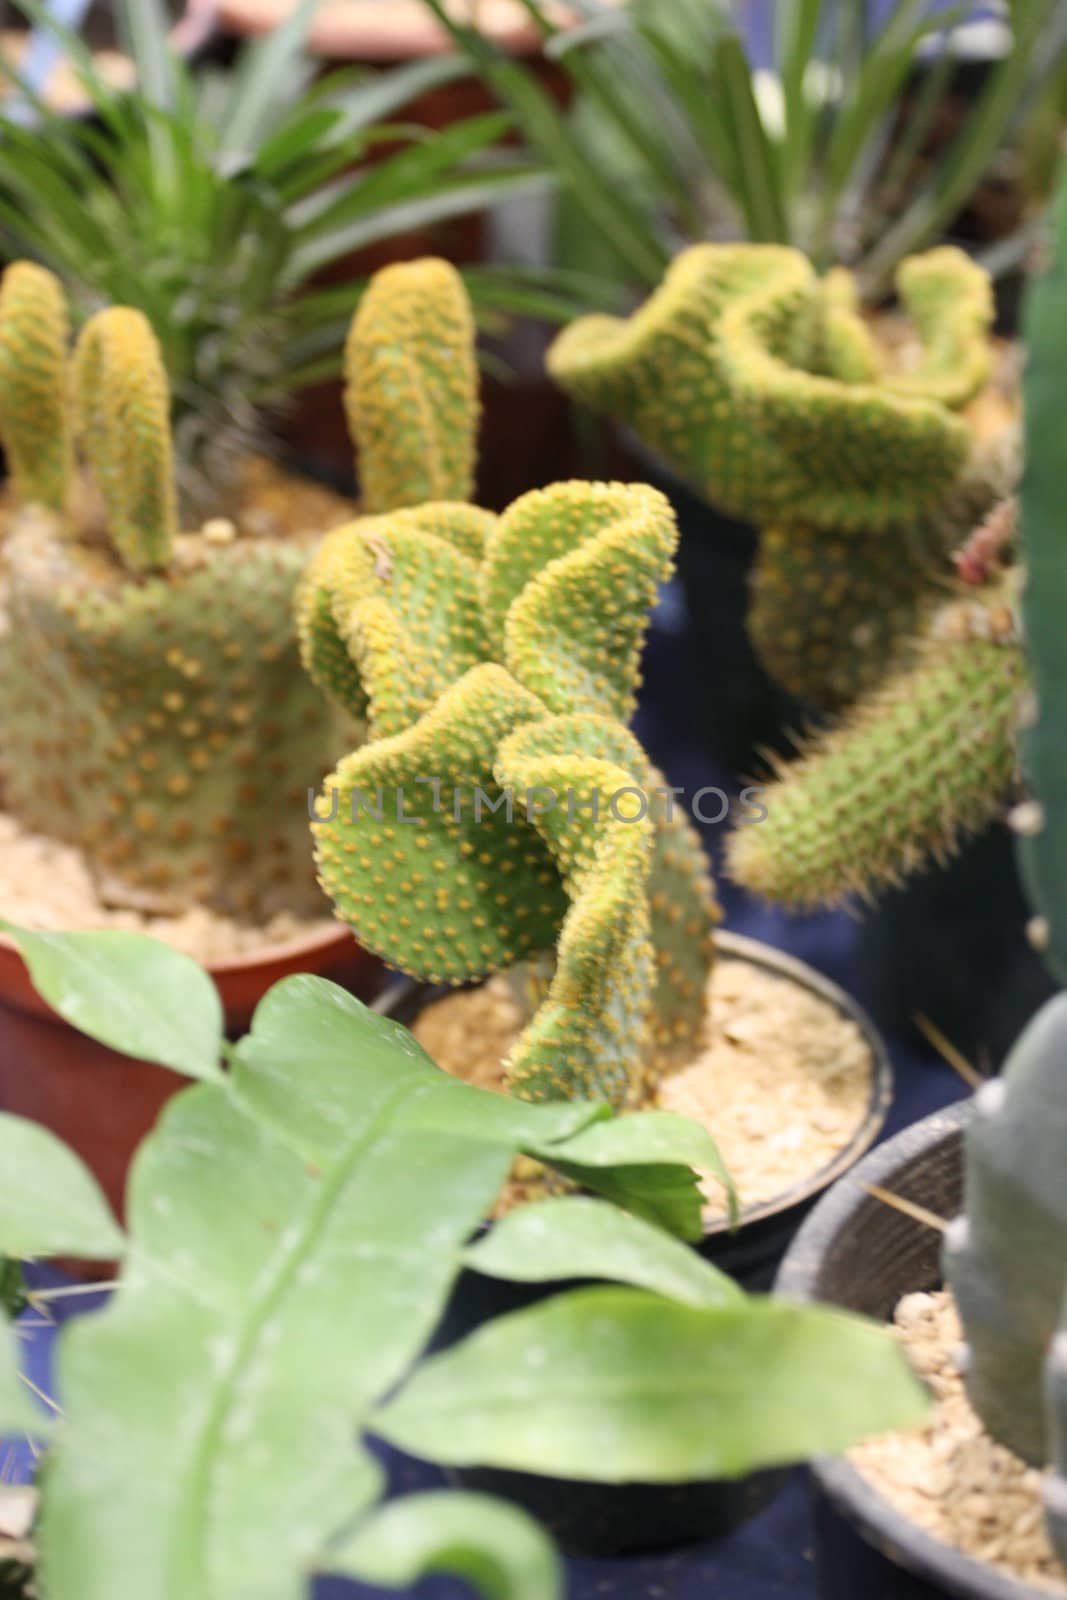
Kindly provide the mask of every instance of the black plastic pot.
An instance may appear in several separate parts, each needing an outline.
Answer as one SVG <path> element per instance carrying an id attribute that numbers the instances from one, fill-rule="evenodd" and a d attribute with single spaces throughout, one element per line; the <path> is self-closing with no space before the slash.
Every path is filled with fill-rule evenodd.
<path id="1" fill-rule="evenodd" d="M 899 1033 L 912 1029 L 916 1016 L 927 1016 L 957 1048 L 985 1070 L 997 1069 L 1030 1016 L 1055 992 L 1055 983 L 1025 934 L 1030 912 L 1020 882 L 1013 834 L 1005 824 L 996 823 L 965 845 L 957 857 L 942 865 L 936 865 L 889 892 L 863 918 L 859 933 L 859 970 L 865 975 L 863 999 L 880 1027 Z"/>
<path id="2" fill-rule="evenodd" d="M 893 1096 L 893 1072 L 883 1039 L 865 1013 L 847 993 L 807 964 L 755 939 L 723 931 L 715 936 L 719 960 L 742 959 L 795 982 L 817 994 L 858 1025 L 869 1045 L 873 1062 L 872 1090 L 867 1114 L 851 1141 L 829 1163 L 777 1198 L 746 1209 L 733 1230 L 724 1219 L 711 1218 L 698 1251 L 751 1291 L 769 1290 L 786 1249 L 817 1199 L 877 1140 Z M 403 978 L 393 984 L 375 1001 L 375 1008 L 409 1026 L 427 1005 L 449 991 Z M 508 1297 L 519 1290 L 515 1286 L 490 1282 L 479 1294 L 494 1297 L 495 1314 L 526 1302 Z M 466 1323 L 466 1332 L 482 1317 Z"/>
<path id="3" fill-rule="evenodd" d="M 866 1157 L 826 1195 L 798 1235 L 783 1264 L 777 1286 L 780 1292 L 798 1299 L 822 1301 L 887 1321 L 905 1293 L 935 1289 L 940 1283 L 940 1232 L 877 1200 L 868 1190 L 875 1185 L 949 1220 L 962 1204 L 962 1130 L 971 1111 L 966 1101 L 910 1127 Z M 822 1600 L 993 1600 L 1037 1600 L 1048 1592 L 1020 1583 L 932 1538 L 893 1508 L 845 1461 L 837 1458 L 814 1466 L 817 1591 Z"/>
<path id="4" fill-rule="evenodd" d="M 608 1556 L 716 1538 L 747 1520 L 768 1503 L 789 1476 L 786 1469 L 767 1470 L 739 1480 L 719 1480 L 690 1484 L 599 1484 L 495 1469 L 469 1468 L 451 1474 L 462 1485 L 498 1494 L 521 1505 L 544 1523 L 569 1554 Z M 868 1115 L 848 1147 L 823 1169 L 781 1197 L 744 1214 L 736 1231 L 717 1221 L 710 1225 L 699 1251 L 751 1289 L 768 1289 L 784 1250 L 819 1194 L 862 1155 L 879 1133 L 892 1097 L 892 1071 L 883 1042 L 861 1010 L 843 991 L 803 963 L 757 941 L 722 932 L 717 937 L 720 959 L 746 959 L 814 990 L 859 1024 L 870 1044 L 875 1069 Z M 488 1321 L 572 1287 L 574 1283 L 517 1284 L 465 1270 L 458 1280 L 431 1347 L 440 1351 Z M 444 991 L 404 979 L 379 998 L 375 1008 L 407 1024 Z"/>

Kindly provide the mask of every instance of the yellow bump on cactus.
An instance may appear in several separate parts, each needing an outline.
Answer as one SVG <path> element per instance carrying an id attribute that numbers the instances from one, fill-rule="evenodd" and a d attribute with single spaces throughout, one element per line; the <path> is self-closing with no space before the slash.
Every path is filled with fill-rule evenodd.
<path id="1" fill-rule="evenodd" d="M 955 247 L 947 246 L 904 260 L 896 271 L 896 283 L 902 300 L 918 331 L 922 358 L 912 372 L 887 375 L 887 385 L 897 394 L 922 396 L 957 410 L 968 404 L 988 381 L 992 367 L 991 350 L 987 335 L 994 318 L 993 289 L 988 273 Z"/>
<path id="2" fill-rule="evenodd" d="M 159 344 L 145 315 L 131 308 L 112 307 L 93 316 L 82 332 L 73 358 L 76 417 L 82 446 L 106 505 L 109 534 L 122 562 L 133 573 L 165 567 L 170 561 L 178 520 L 170 421 L 169 389 Z"/>
<path id="3" fill-rule="evenodd" d="M 359 479 L 364 509 L 374 514 L 432 501 L 469 501 L 473 492 L 479 410 L 474 320 L 461 276 L 444 260 L 427 258 L 387 267 L 376 274 L 357 308 L 346 347 L 346 406 L 350 430 L 359 452 Z"/>
<path id="4" fill-rule="evenodd" d="M 58 513 L 65 509 L 72 475 L 72 443 L 68 401 L 68 347 L 70 327 L 66 296 L 57 277 L 32 262 L 18 261 L 7 268 L 0 286 L 0 432 L 15 493 L 19 501 L 39 503 Z"/>

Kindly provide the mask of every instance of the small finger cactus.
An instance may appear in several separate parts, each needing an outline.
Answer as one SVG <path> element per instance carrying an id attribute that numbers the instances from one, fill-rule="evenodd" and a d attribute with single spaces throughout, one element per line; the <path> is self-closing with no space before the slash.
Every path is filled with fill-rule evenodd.
<path id="1" fill-rule="evenodd" d="M 962 1316 L 966 1338 L 965 1369 L 970 1396 L 990 1431 L 1031 1464 L 1052 1467 L 1045 1490 L 1050 1532 L 1062 1562 L 1067 1563 L 1067 1138 L 1067 995 L 1052 999 L 1022 1034 L 1000 1078 L 981 1089 L 966 1136 L 964 1212 L 947 1233 L 944 1266 Z M 1033 797 L 1016 812 L 1021 851 L 1038 917 L 1034 932 L 1059 980 L 1067 980 L 1067 660 L 1067 567 L 1063 513 L 1065 385 L 1067 370 L 1067 184 L 1060 197 L 1053 268 L 1030 292 L 1026 320 L 1029 357 L 1025 378 L 1026 466 L 1021 497 L 1021 536 L 1027 576 L 1022 611 L 1034 695 L 1022 723 L 1021 754 Z"/>
<path id="2" fill-rule="evenodd" d="M 156 339 L 141 312 L 119 307 L 103 310 L 86 325 L 72 354 L 63 291 L 47 271 L 21 262 L 8 269 L 0 293 L 0 434 L 14 471 L 3 558 L 5 627 L 0 705 L 0 745 L 5 805 L 24 827 L 80 847 L 107 902 L 167 914 L 201 904 L 249 919 L 318 905 L 306 840 L 306 793 L 331 763 L 336 718 L 301 672 L 292 614 L 293 589 L 323 524 L 291 527 L 220 517 L 197 531 L 182 531 L 172 458 L 168 385 Z M 337 518 L 337 502 L 316 492 L 299 506 Z"/>
<path id="3" fill-rule="evenodd" d="M 1026 686 L 1026 664 L 1015 625 L 1013 576 L 1002 576 L 971 598 L 951 601 L 931 620 L 912 662 L 900 668 L 852 707 L 840 724 L 814 736 L 795 761 L 778 763 L 777 780 L 765 790 L 766 818 L 759 826 L 736 830 L 728 844 L 728 871 L 738 883 L 767 898 L 798 911 L 853 898 L 868 901 L 929 863 L 949 856 L 960 842 L 1003 813 L 1016 780 L 1015 732 L 1020 699 Z"/>
<path id="4" fill-rule="evenodd" d="M 886 658 L 913 635 L 944 579 L 946 552 L 1010 485 L 1001 451 L 979 446 L 962 411 L 989 378 L 992 301 L 988 277 L 957 250 L 945 247 L 902 263 L 897 288 L 919 336 L 918 359 L 903 371 L 891 367 L 859 312 L 851 276 L 839 267 L 821 281 L 803 254 L 778 245 L 697 245 L 676 258 L 661 288 L 627 321 L 602 316 L 584 317 L 559 336 L 549 353 L 548 368 L 569 394 L 630 426 L 719 509 L 765 529 L 753 588 L 752 637 L 769 671 L 790 689 L 821 708 L 846 704 L 874 681 Z"/>
<path id="5" fill-rule="evenodd" d="M 454 340 L 461 287 L 442 262 L 387 268 L 368 291 L 350 348 L 350 411 L 362 456 L 375 462 L 374 514 L 331 532 L 309 566 L 297 607 L 305 664 L 320 686 L 367 728 L 368 740 L 327 779 L 313 826 L 320 881 L 363 943 L 415 977 L 455 985 L 555 954 L 547 990 L 506 1065 L 512 1090 L 534 1099 L 590 1095 L 625 1107 L 649 1098 L 659 1072 L 693 1052 L 702 1030 L 715 914 L 701 847 L 625 724 L 633 712 L 647 612 L 669 570 L 677 532 L 668 502 L 640 484 L 563 483 L 525 495 L 497 518 L 467 503 L 477 413 L 466 377 L 474 353 Z M 386 428 L 388 373 L 401 374 L 405 403 Z M 440 485 L 455 498 L 411 505 L 410 485 Z M 388 363 L 362 348 L 387 329 Z M 442 389 L 445 351 L 453 377 Z M 441 461 L 464 464 L 439 477 Z"/>

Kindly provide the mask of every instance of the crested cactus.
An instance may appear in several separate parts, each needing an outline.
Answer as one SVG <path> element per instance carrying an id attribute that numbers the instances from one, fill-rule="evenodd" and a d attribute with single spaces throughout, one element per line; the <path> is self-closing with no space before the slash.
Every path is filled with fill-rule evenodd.
<path id="1" fill-rule="evenodd" d="M 19 264 L 8 270 L 0 297 L 0 434 L 15 463 L 14 502 L 3 552 L 6 616 L 0 743 L 6 806 L 24 827 L 80 847 L 107 902 L 166 914 L 201 904 L 252 920 L 279 910 L 312 910 L 317 901 L 306 841 L 306 791 L 331 763 L 334 716 L 301 673 L 291 612 L 294 587 L 321 526 L 260 530 L 221 518 L 196 531 L 181 533 L 172 462 L 168 386 L 155 337 L 142 313 L 124 308 L 105 309 L 86 325 L 72 357 L 66 350 L 62 290 L 46 272 Z M 314 496 L 315 512 L 338 514 L 333 498 Z"/>
<path id="2" fill-rule="evenodd" d="M 846 703 L 874 679 L 887 649 L 901 648 L 937 595 L 947 548 L 1010 487 L 998 451 L 988 463 L 962 412 L 990 374 L 991 291 L 986 275 L 956 250 L 945 247 L 905 262 L 898 272 L 898 291 L 920 337 L 920 356 L 906 372 L 892 369 L 859 312 L 852 278 L 838 267 L 821 282 L 803 255 L 781 245 L 697 245 L 676 258 L 661 288 L 627 321 L 601 316 L 582 318 L 563 333 L 549 351 L 549 369 L 571 395 L 629 425 L 719 508 L 766 529 L 754 584 L 753 639 L 769 671 L 794 692 L 825 708 Z M 835 628 L 827 590 L 845 604 Z"/>
<path id="3" fill-rule="evenodd" d="M 990 1431 L 1030 1463 L 1052 1466 L 1045 1490 L 1050 1532 L 1062 1561 L 1067 1562 L 1067 1196 L 1063 1180 L 1067 1155 L 1067 998 L 1063 993 L 1048 1002 L 1019 1039 L 1000 1078 L 980 1090 L 973 1121 L 966 1131 L 964 1211 L 947 1232 L 944 1266 L 962 1315 L 966 1341 L 966 1377 L 971 1398 Z M 1059 979 L 1067 979 L 1067 809 L 1064 702 L 1067 691 L 1067 646 L 1063 627 L 1067 595 L 1067 565 L 1064 561 L 1064 375 L 1067 370 L 1067 183 L 1059 203 L 1055 257 L 1050 273 L 1031 290 L 1025 319 L 1030 355 L 1025 377 L 1026 465 L 1020 504 L 1023 557 L 1028 575 L 1021 609 L 1034 693 L 1022 726 L 1021 757 L 1034 796 L 1016 812 L 1021 851 L 1038 917 L 1034 931 Z"/>
<path id="4" fill-rule="evenodd" d="M 369 739 L 328 778 L 313 827 L 321 882 L 363 943 L 421 979 L 456 984 L 556 954 L 547 989 L 506 1064 L 510 1087 L 529 1098 L 592 1095 L 625 1107 L 649 1098 L 658 1074 L 694 1051 L 703 1023 L 715 912 L 699 841 L 671 808 L 668 793 L 624 724 L 633 712 L 646 614 L 670 566 L 676 533 L 670 506 L 657 491 L 640 485 L 565 483 L 527 494 L 497 518 L 461 501 L 438 501 L 360 519 L 329 534 L 308 568 L 296 607 L 305 663 L 320 686 L 367 727 Z M 444 441 L 418 423 L 436 394 L 437 372 L 418 358 L 447 311 L 455 327 L 455 283 L 432 263 L 418 263 L 384 273 L 363 304 L 412 275 L 429 291 L 406 300 L 405 346 L 393 347 L 390 359 L 411 385 L 395 451 L 414 484 L 433 482 L 438 459 L 472 460 L 476 407 L 463 402 L 446 419 L 464 435 Z M 377 391 L 381 366 L 354 364 L 351 412 L 361 450 L 366 418 L 373 451 L 391 462 L 395 448 L 379 427 L 378 397 L 358 393 L 362 380 Z M 454 349 L 455 366 L 466 371 L 465 353 Z"/>
<path id="5" fill-rule="evenodd" d="M 744 887 L 795 910 L 836 903 L 853 896 L 867 901 L 928 863 L 948 856 L 960 841 L 1001 815 L 1017 773 L 1014 740 L 1019 701 L 1026 684 L 1026 666 L 1014 623 L 1012 577 L 1008 574 L 973 599 L 955 599 L 934 616 L 915 657 L 853 706 L 839 725 L 814 736 L 797 761 L 778 764 L 778 780 L 765 791 L 766 819 L 758 826 L 735 831 L 728 844 L 728 871 Z"/>

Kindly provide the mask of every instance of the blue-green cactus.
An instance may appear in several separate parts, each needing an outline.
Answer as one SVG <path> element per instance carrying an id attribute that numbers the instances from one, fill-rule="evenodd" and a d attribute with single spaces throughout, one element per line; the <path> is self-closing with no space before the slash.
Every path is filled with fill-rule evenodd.
<path id="1" fill-rule="evenodd" d="M 1045 1005 L 1015 1046 L 1001 1078 L 982 1088 L 966 1138 L 964 1211 L 946 1235 L 945 1270 L 964 1320 L 968 1392 L 990 1431 L 1030 1463 L 1052 1466 L 1046 1489 L 1049 1530 L 1062 1561 L 1067 1559 L 1067 993 Z M 1031 292 L 1026 323 L 1029 357 L 1025 381 L 1026 463 L 1021 500 L 1021 535 L 1027 578 L 1022 610 L 1033 688 L 1024 708 L 1021 756 L 1033 796 L 1016 813 L 1024 867 L 1037 914 L 1035 936 L 1061 980 L 1067 978 L 1067 536 L 1063 508 L 1067 428 L 1067 182 L 1059 204 L 1052 267 Z"/>

